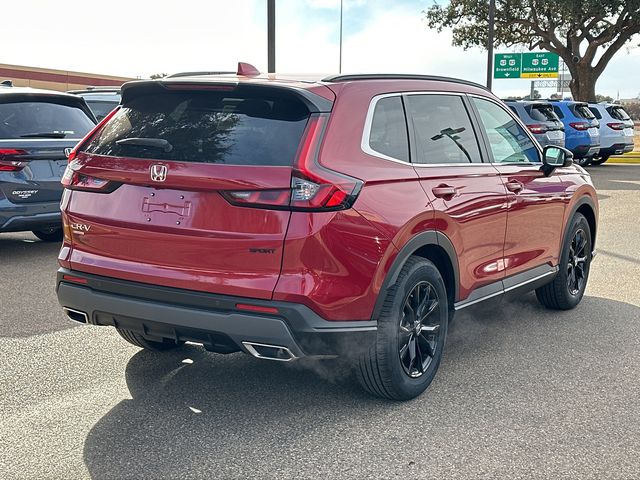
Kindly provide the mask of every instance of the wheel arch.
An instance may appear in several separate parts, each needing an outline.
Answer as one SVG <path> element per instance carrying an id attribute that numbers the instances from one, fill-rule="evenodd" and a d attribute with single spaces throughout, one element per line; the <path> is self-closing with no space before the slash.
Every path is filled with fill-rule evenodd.
<path id="1" fill-rule="evenodd" d="M 426 231 L 418 234 L 411 238 L 399 251 L 381 286 L 372 314 L 372 320 L 376 320 L 383 306 L 388 289 L 395 284 L 402 268 L 411 255 L 419 256 L 429 260 L 437 267 L 443 278 L 449 302 L 449 308 L 453 309 L 453 304 L 458 300 L 459 270 L 457 257 L 453 245 L 447 236 L 440 232 L 434 231 Z"/>
<path id="2" fill-rule="evenodd" d="M 597 218 L 595 202 L 589 196 L 584 195 L 574 204 L 567 218 L 568 220 L 564 228 L 563 236 L 561 245 L 564 245 L 565 240 L 569 230 L 571 221 L 574 217 L 576 213 L 582 214 L 586 219 L 589 225 L 591 231 L 592 251 L 595 251 L 597 227 Z"/>

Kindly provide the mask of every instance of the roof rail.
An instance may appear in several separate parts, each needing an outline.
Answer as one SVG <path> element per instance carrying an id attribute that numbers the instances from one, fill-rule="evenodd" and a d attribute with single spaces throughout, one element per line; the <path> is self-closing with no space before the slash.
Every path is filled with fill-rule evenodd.
<path id="1" fill-rule="evenodd" d="M 322 81 L 334 83 L 341 82 L 365 80 L 415 80 L 438 81 L 458 83 L 487 90 L 485 86 L 474 82 L 450 77 L 414 74 L 349 74 L 339 75 L 331 75 L 322 79 Z"/>
<path id="2" fill-rule="evenodd" d="M 13 87 L 13 83 L 12 80 L 8 79 L 1 82 L 0 83 L 1 86 L 8 87 Z"/>

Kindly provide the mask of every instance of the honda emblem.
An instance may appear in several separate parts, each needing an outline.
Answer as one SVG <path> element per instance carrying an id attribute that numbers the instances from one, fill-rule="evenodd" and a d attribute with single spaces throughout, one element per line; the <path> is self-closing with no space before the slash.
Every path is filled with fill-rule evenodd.
<path id="1" fill-rule="evenodd" d="M 151 180 L 155 182 L 164 182 L 166 179 L 168 169 L 167 166 L 159 164 L 153 164 L 150 169 Z"/>

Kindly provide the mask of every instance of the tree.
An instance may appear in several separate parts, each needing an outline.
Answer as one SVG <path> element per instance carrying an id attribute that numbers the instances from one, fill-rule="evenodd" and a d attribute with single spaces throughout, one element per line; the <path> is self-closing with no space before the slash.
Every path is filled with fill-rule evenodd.
<path id="1" fill-rule="evenodd" d="M 532 50 L 537 48 L 557 53 L 565 62 L 572 76 L 570 86 L 574 99 L 584 101 L 596 101 L 595 85 L 611 58 L 640 31 L 640 0 L 496 0 L 495 23 L 495 46 L 525 46 Z M 488 39 L 488 0 L 451 0 L 445 5 L 436 4 L 424 11 L 429 28 L 453 28 L 453 44 L 466 49 L 475 46 L 486 46 Z"/>
<path id="2" fill-rule="evenodd" d="M 613 97 L 606 95 L 596 94 L 596 102 L 600 103 L 601 102 L 613 103 L 614 101 Z"/>
<path id="3" fill-rule="evenodd" d="M 150 74 L 150 79 L 158 79 L 166 77 L 169 74 L 165 73 L 156 73 L 151 75 Z"/>

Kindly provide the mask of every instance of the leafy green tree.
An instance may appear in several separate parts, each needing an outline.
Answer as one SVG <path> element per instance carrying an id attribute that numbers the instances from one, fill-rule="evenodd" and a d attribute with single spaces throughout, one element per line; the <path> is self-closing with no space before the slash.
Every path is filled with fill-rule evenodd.
<path id="1" fill-rule="evenodd" d="M 613 97 L 606 95 L 596 94 L 596 102 L 602 102 L 613 103 L 614 101 Z"/>
<path id="2" fill-rule="evenodd" d="M 572 76 L 570 87 L 574 98 L 583 101 L 596 101 L 595 85 L 611 58 L 640 31 L 640 0 L 496 0 L 495 23 L 495 46 L 526 46 L 530 51 L 537 48 L 557 53 L 565 62 Z M 449 28 L 453 29 L 453 44 L 466 49 L 475 46 L 486 46 L 488 39 L 488 0 L 451 0 L 445 4 L 436 4 L 424 11 L 429 28 Z"/>

